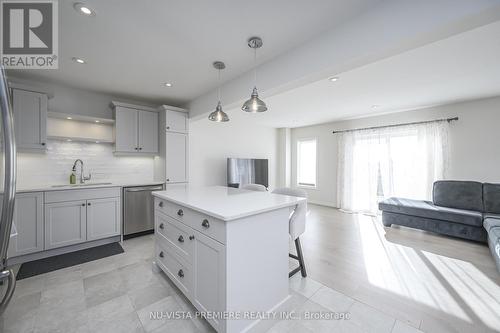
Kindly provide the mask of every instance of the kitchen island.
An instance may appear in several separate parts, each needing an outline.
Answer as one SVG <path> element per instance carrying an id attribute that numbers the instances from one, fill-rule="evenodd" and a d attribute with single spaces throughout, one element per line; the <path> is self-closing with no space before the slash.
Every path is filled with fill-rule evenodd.
<path id="1" fill-rule="evenodd" d="M 247 330 L 257 323 L 262 316 L 275 309 L 289 298 L 288 286 L 289 214 L 298 203 L 307 199 L 262 192 L 258 192 L 218 186 L 208 187 L 194 187 L 187 185 L 168 185 L 165 191 L 152 192 L 155 197 L 155 257 L 154 268 L 163 270 L 207 320 L 219 332 L 239 332 Z"/>

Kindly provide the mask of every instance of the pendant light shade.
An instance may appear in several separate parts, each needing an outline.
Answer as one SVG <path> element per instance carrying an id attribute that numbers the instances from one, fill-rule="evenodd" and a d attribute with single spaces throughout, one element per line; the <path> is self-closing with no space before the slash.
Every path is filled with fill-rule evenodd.
<path id="1" fill-rule="evenodd" d="M 213 63 L 214 69 L 215 67 L 218 71 L 218 79 L 219 83 L 218 92 L 218 102 L 215 111 L 211 112 L 208 117 L 209 121 L 220 122 L 228 122 L 229 118 L 227 114 L 222 110 L 221 96 L 220 89 L 220 71 L 225 68 L 225 64 L 221 61 L 217 61 Z"/>
<path id="2" fill-rule="evenodd" d="M 260 99 L 259 100 L 257 89 L 255 86 L 253 89 L 253 91 L 250 99 L 245 102 L 242 107 L 242 110 L 246 112 L 253 113 L 263 112 L 267 111 L 267 107 L 265 103 Z"/>
<path id="3" fill-rule="evenodd" d="M 228 116 L 222 109 L 221 102 L 219 101 L 216 107 L 216 110 L 211 113 L 210 114 L 208 118 L 210 121 L 221 122 L 227 122 L 229 121 L 229 117 Z"/>
<path id="4" fill-rule="evenodd" d="M 243 105 L 241 109 L 245 112 L 254 113 L 258 113 L 267 111 L 268 109 L 264 101 L 259 98 L 257 89 L 256 84 L 257 86 L 257 78 L 256 57 L 256 53 L 258 48 L 262 47 L 263 43 L 261 38 L 257 37 L 253 37 L 248 40 L 248 46 L 254 50 L 254 82 L 255 84 L 251 96 Z"/>

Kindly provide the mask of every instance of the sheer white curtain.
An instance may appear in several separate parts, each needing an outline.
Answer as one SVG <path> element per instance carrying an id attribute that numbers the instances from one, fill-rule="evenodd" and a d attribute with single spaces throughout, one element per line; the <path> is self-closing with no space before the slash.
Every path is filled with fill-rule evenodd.
<path id="1" fill-rule="evenodd" d="M 449 146 L 448 141 L 448 133 L 449 123 L 444 121 L 423 124 L 399 126 L 339 133 L 338 150 L 338 207 L 347 211 L 376 213 L 378 209 L 378 203 L 381 199 L 393 196 L 418 199 L 431 199 L 432 185 L 435 180 L 445 178 L 447 170 Z"/>

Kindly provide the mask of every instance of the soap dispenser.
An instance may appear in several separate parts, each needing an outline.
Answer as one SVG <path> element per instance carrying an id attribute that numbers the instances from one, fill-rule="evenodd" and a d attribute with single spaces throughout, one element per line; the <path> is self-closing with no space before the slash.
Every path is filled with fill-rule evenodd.
<path id="1" fill-rule="evenodd" d="M 75 169 L 72 169 L 72 171 L 70 177 L 70 184 L 74 185 L 75 183 L 76 185 L 76 176 Z"/>

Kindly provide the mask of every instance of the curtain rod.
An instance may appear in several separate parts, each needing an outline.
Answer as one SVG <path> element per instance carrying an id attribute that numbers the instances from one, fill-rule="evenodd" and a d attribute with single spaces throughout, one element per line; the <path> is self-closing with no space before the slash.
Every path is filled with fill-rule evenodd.
<path id="1" fill-rule="evenodd" d="M 379 126 L 352 129 L 335 131 L 332 132 L 333 134 L 347 132 L 357 131 L 362 130 L 366 130 L 384 128 L 398 127 L 400 126 L 413 125 L 429 123 L 446 121 L 448 122 L 457 121 L 460 119 L 458 117 L 454 117 L 450 118 L 447 118 L 428 121 L 424 121 L 405 123 L 391 125 Z"/>

